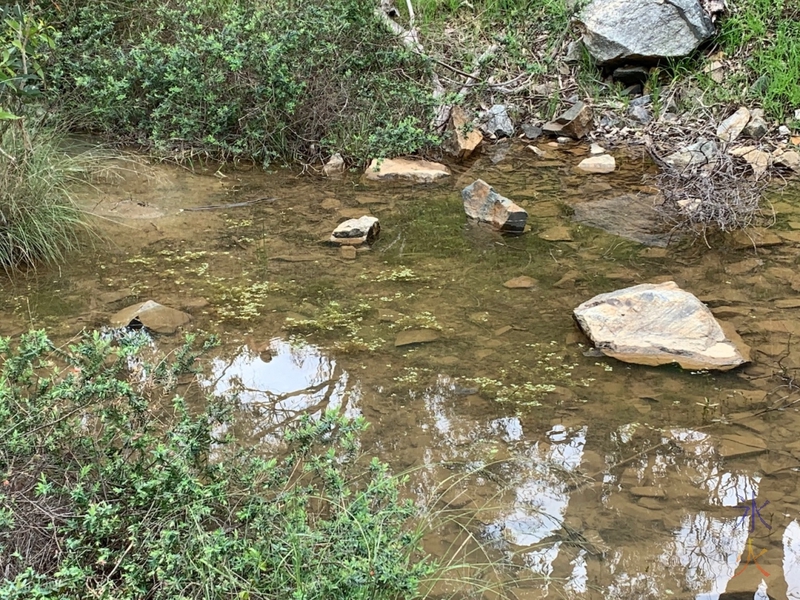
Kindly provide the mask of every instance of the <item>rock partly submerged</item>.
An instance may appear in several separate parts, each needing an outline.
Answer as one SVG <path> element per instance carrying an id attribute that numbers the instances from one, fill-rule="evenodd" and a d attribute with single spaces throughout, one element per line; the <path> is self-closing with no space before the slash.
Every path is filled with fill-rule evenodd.
<path id="1" fill-rule="evenodd" d="M 660 284 L 643 284 L 596 296 L 574 309 L 576 321 L 598 349 L 608 356 L 627 362 L 654 366 L 675 363 L 686 369 L 707 370 L 729 370 L 749 361 L 749 351 L 734 332 L 726 333 L 708 308 L 693 295 L 681 289 L 673 281 Z"/>
<path id="2" fill-rule="evenodd" d="M 443 164 L 424 160 L 415 160 L 400 158 L 379 160 L 373 159 L 365 172 L 365 179 L 372 181 L 405 181 L 417 183 L 431 183 L 450 176 L 450 170 Z"/>
<path id="3" fill-rule="evenodd" d="M 468 216 L 481 222 L 489 223 L 503 231 L 520 232 L 524 230 L 528 215 L 526 211 L 509 199 L 499 194 L 484 181 L 479 179 L 462 190 L 462 198 L 465 211 Z"/>
<path id="4" fill-rule="evenodd" d="M 330 242 L 343 246 L 345 245 L 354 246 L 360 245 L 364 243 L 370 243 L 380 234 L 380 224 L 377 218 L 370 216 L 363 216 L 359 218 L 349 219 L 339 224 L 334 230 L 330 238 Z"/>
<path id="5" fill-rule="evenodd" d="M 191 316 L 183 312 L 160 304 L 152 300 L 148 300 L 123 309 L 110 318 L 111 326 L 138 329 L 143 327 L 156 333 L 167 334 L 173 334 L 181 327 L 191 322 Z"/>

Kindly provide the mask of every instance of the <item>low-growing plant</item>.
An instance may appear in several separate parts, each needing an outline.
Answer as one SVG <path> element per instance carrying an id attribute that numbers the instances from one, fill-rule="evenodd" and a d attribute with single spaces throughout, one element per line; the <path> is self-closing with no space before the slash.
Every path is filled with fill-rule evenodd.
<path id="1" fill-rule="evenodd" d="M 358 600 L 415 598 L 421 581 L 433 572 L 435 565 L 417 550 L 421 529 L 415 525 L 416 506 L 399 498 L 400 482 L 376 459 L 365 465 L 359 459 L 359 434 L 366 426 L 362 419 L 347 420 L 332 413 L 307 415 L 286 432 L 285 447 L 269 455 L 238 445 L 232 433 L 236 402 L 232 399 L 208 397 L 203 407 L 193 406 L 177 391 L 186 391 L 187 377 L 196 366 L 196 341 L 192 338 L 169 358 L 153 361 L 144 355 L 150 340 L 142 333 L 115 336 L 87 334 L 68 346 L 57 348 L 41 330 L 23 335 L 17 343 L 0 337 L 0 569 L 0 598 L 11 599 L 233 599 Z"/>

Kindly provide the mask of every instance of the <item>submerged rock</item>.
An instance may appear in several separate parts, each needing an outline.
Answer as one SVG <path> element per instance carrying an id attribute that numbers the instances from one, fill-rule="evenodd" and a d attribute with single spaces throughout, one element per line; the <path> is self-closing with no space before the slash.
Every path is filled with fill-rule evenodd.
<path id="1" fill-rule="evenodd" d="M 191 316 L 184 312 L 164 306 L 152 300 L 148 300 L 123 309 L 111 317 L 110 322 L 113 326 L 139 329 L 143 327 L 156 333 L 169 334 L 175 333 L 178 329 L 191 321 Z"/>
<path id="2" fill-rule="evenodd" d="M 396 158 L 380 160 L 374 158 L 365 172 L 365 179 L 372 181 L 383 181 L 406 180 L 418 183 L 430 183 L 449 176 L 451 172 L 445 165 L 431 161 Z"/>
<path id="3" fill-rule="evenodd" d="M 330 242 L 342 245 L 359 245 L 366 242 L 371 242 L 380 234 L 380 224 L 377 218 L 370 216 L 363 216 L 359 218 L 349 219 L 339 224 L 333 232 L 330 238 Z"/>
<path id="4" fill-rule="evenodd" d="M 662 58 L 683 57 L 691 53 L 703 42 L 714 34 L 714 27 L 698 0 L 671 0 L 667 2 L 660 0 L 593 0 L 581 13 L 580 18 L 586 30 L 583 40 L 585 45 L 598 64 L 605 65 L 639 61 L 655 61 Z"/>
<path id="5" fill-rule="evenodd" d="M 537 284 L 536 280 L 528 276 L 523 275 L 511 279 L 507 281 L 503 284 L 505 288 L 512 289 L 529 289 L 533 288 Z"/>
<path id="6" fill-rule="evenodd" d="M 413 329 L 400 332 L 397 336 L 395 342 L 395 347 L 400 347 L 423 343 L 429 343 L 438 340 L 440 336 L 437 331 L 430 329 Z"/>
<path id="7" fill-rule="evenodd" d="M 574 310 L 574 315 L 581 328 L 598 348 L 606 355 L 627 362 L 654 366 L 675 363 L 686 369 L 702 369 L 729 370 L 750 360 L 725 333 L 708 308 L 693 295 L 681 289 L 672 281 L 660 284 L 643 284 L 609 293 L 601 294 L 582 304 Z"/>
<path id="8" fill-rule="evenodd" d="M 489 223 L 505 231 L 523 232 L 528 216 L 527 212 L 512 201 L 500 195 L 484 181 L 479 179 L 464 189 L 462 195 L 465 212 L 470 217 L 479 221 Z"/>

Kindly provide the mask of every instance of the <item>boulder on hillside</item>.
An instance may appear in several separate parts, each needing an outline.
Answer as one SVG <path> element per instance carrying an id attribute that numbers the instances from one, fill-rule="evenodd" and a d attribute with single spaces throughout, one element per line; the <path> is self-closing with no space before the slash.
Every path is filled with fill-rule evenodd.
<path id="1" fill-rule="evenodd" d="M 148 300 L 128 307 L 118 312 L 110 318 L 110 323 L 114 326 L 135 329 L 139 329 L 143 327 L 156 333 L 169 334 L 175 333 L 178 329 L 191 321 L 191 316 L 181 311 L 164 306 L 152 300 Z"/>
<path id="2" fill-rule="evenodd" d="M 748 361 L 749 352 L 734 332 L 726 333 L 707 307 L 693 295 L 681 289 L 673 281 L 660 284 L 643 284 L 596 296 L 574 309 L 575 319 L 597 348 L 606 355 L 625 362 L 655 366 L 664 364 L 677 363 L 685 369 L 729 370 Z"/>
<path id="3" fill-rule="evenodd" d="M 593 0 L 581 13 L 580 18 L 586 30 L 583 40 L 589 52 L 599 65 L 610 65 L 638 61 L 655 61 L 660 59 L 686 56 L 714 34 L 714 26 L 698 0 Z"/>
<path id="4" fill-rule="evenodd" d="M 464 189 L 462 195 L 465 212 L 470 217 L 479 221 L 489 223 L 504 231 L 520 232 L 524 230 L 528 215 L 526 211 L 510 200 L 500 195 L 484 181 L 479 179 Z"/>
<path id="5" fill-rule="evenodd" d="M 396 158 L 380 160 L 373 159 L 365 172 L 365 179 L 372 181 L 389 181 L 404 180 L 417 183 L 431 183 L 450 175 L 450 171 L 445 165 L 431 161 Z"/>

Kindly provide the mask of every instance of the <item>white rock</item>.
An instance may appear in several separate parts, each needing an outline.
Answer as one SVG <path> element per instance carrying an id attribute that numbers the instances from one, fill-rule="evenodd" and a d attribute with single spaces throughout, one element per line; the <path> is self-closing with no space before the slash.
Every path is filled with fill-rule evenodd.
<path id="1" fill-rule="evenodd" d="M 654 366 L 663 364 L 676 363 L 687 369 L 706 369 L 729 370 L 748 361 L 742 350 L 727 336 L 708 308 L 693 295 L 681 289 L 672 281 L 660 284 L 643 284 L 597 296 L 575 308 L 574 315 L 580 326 L 599 350 L 605 354 L 623 361 Z"/>
<path id="2" fill-rule="evenodd" d="M 592 143 L 590 147 L 590 154 L 594 156 L 597 155 L 604 154 L 606 151 L 603 147 L 596 143 Z"/>
<path id="3" fill-rule="evenodd" d="M 323 173 L 329 177 L 343 173 L 345 169 L 345 163 L 343 158 L 340 153 L 335 153 L 323 167 Z"/>
<path id="4" fill-rule="evenodd" d="M 377 218 L 370 216 L 363 216 L 357 219 L 350 219 L 343 222 L 338 225 L 333 232 L 330 238 L 330 242 L 342 245 L 359 245 L 363 243 L 372 241 L 380 233 L 380 224 Z"/>
<path id="5" fill-rule="evenodd" d="M 614 157 L 607 154 L 588 158 L 581 161 L 578 166 L 578 169 L 590 173 L 603 174 L 613 172 L 616 168 L 616 163 Z"/>
<path id="6" fill-rule="evenodd" d="M 400 158 L 379 160 L 374 158 L 365 172 L 366 180 L 379 181 L 406 180 L 418 183 L 430 183 L 449 176 L 451 171 L 443 164 L 422 160 L 415 160 Z"/>
<path id="7" fill-rule="evenodd" d="M 779 135 L 784 136 L 789 136 L 791 133 L 790 129 L 785 125 L 781 125 L 778 129 L 778 131 Z"/>

